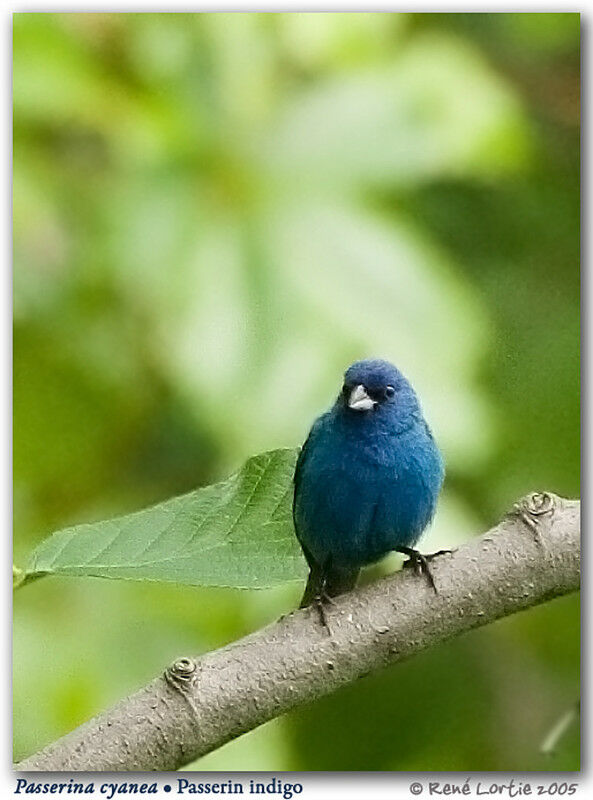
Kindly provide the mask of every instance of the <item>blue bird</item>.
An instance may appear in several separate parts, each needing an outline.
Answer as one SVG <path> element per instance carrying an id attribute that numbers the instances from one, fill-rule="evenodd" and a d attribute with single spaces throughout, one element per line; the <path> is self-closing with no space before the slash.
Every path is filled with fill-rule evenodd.
<path id="1" fill-rule="evenodd" d="M 422 413 L 418 399 L 410 383 L 395 366 L 384 360 L 362 360 L 351 365 L 345 373 L 343 387 L 333 407 L 315 421 L 298 458 L 294 478 L 293 517 L 297 536 L 311 571 L 300 607 L 349 591 L 355 586 L 361 567 L 377 561 L 392 550 L 406 554 L 417 570 L 425 572 L 434 589 L 427 561 L 414 547 L 433 516 L 444 477 L 443 460 Z"/>

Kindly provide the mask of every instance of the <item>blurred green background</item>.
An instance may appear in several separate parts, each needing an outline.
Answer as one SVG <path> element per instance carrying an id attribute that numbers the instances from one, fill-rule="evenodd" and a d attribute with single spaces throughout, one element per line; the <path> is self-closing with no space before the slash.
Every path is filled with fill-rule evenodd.
<path id="1" fill-rule="evenodd" d="M 579 16 L 575 14 L 283 14 L 16 14 L 14 26 L 14 557 L 21 566 L 36 543 L 56 528 L 133 510 L 225 476 L 253 452 L 301 443 L 313 418 L 331 403 L 350 360 L 373 355 L 393 359 L 416 385 L 447 462 L 446 490 L 425 548 L 452 545 L 491 526 L 524 492 L 542 487 L 567 496 L 579 496 Z M 576 724 L 550 759 L 539 754 L 542 737 L 579 695 L 579 599 L 570 596 L 473 633 L 262 727 L 200 761 L 200 770 L 575 770 L 580 766 Z M 45 579 L 18 591 L 14 599 L 14 758 L 26 756 L 147 681 L 177 655 L 207 651 L 241 636 L 294 607 L 300 585 L 259 593 L 85 579 Z"/>

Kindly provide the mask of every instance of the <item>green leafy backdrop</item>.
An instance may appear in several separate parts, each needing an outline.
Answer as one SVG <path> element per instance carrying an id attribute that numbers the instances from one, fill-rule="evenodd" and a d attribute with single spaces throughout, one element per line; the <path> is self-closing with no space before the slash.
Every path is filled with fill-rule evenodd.
<path id="1" fill-rule="evenodd" d="M 344 368 L 353 359 L 375 354 L 395 361 L 415 384 L 448 463 L 447 489 L 424 547 L 452 545 L 492 524 L 521 493 L 541 487 L 572 496 L 579 495 L 579 17 L 574 14 L 16 14 L 14 26 L 14 552 L 21 567 L 37 543 L 56 529 L 120 515 L 224 479 L 255 453 L 301 444 L 313 418 L 333 401 Z M 239 739 L 199 762 L 202 769 L 532 770 L 578 768 L 579 744 L 573 729 L 550 760 L 538 754 L 539 741 L 578 695 L 578 599 L 570 597 L 480 631 L 364 681 Z M 14 607 L 14 757 L 18 760 L 154 676 L 173 657 L 217 647 L 280 615 L 295 605 L 301 588 L 294 583 L 261 592 L 72 578 L 38 580 L 16 593 Z M 370 574 L 394 568 L 392 559 Z"/>

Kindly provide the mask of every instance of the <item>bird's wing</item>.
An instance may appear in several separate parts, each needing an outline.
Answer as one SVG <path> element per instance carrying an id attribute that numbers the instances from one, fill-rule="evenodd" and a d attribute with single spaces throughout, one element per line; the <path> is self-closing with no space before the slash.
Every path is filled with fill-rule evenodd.
<path id="1" fill-rule="evenodd" d="M 296 498 L 300 490 L 303 468 L 310 454 L 312 448 L 317 437 L 325 415 L 315 421 L 300 451 L 295 467 L 295 471 L 293 479 L 294 485 L 293 508 L 293 521 L 296 535 L 305 555 L 307 561 L 310 567 L 315 563 L 313 557 L 308 550 L 306 546 L 301 540 L 295 512 Z"/>
<path id="2" fill-rule="evenodd" d="M 294 476 L 295 494 L 299 492 L 303 466 L 304 466 L 323 421 L 323 417 L 319 417 L 312 426 L 307 438 L 302 446 L 296 463 Z"/>

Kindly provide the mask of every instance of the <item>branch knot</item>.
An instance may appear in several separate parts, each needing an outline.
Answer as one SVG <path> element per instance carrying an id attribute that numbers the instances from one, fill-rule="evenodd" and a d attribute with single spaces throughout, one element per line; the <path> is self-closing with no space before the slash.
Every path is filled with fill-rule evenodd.
<path id="1" fill-rule="evenodd" d="M 551 514 L 556 510 L 558 498 L 551 493 L 544 491 L 530 493 L 514 504 L 512 512 L 519 517 L 532 532 L 538 537 L 539 535 L 538 529 L 539 517 Z"/>
<path id="2" fill-rule="evenodd" d="M 182 657 L 175 660 L 165 671 L 164 676 L 166 681 L 174 688 L 185 694 L 195 682 L 197 677 L 197 666 L 195 661 L 187 657 Z"/>

